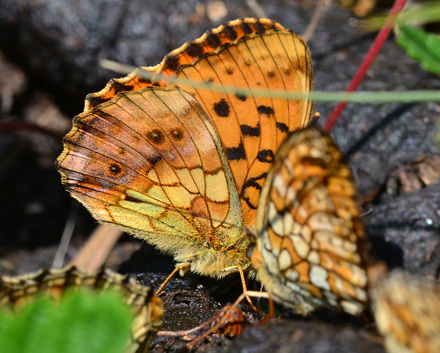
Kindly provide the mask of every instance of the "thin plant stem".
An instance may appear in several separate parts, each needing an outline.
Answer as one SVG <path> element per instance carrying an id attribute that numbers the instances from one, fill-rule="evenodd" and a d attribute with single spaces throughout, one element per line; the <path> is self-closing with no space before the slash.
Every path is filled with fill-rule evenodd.
<path id="1" fill-rule="evenodd" d="M 379 32 L 365 57 L 365 58 L 353 78 L 346 90 L 346 92 L 354 92 L 362 81 L 371 65 L 383 46 L 392 29 L 392 23 L 387 21 Z M 331 130 L 339 118 L 343 110 L 345 109 L 347 102 L 342 101 L 335 107 L 324 125 L 324 129 L 327 131 L 331 131 Z M 404 7 L 406 0 L 396 0 L 387 18 L 392 18 Z"/>

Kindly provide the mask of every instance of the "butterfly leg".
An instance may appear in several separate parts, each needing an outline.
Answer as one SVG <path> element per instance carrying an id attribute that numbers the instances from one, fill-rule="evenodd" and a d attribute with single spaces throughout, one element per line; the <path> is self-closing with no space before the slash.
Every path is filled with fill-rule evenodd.
<path id="1" fill-rule="evenodd" d="M 241 266 L 237 265 L 238 266 L 233 266 L 225 268 L 224 271 L 227 272 L 238 272 L 240 276 L 241 281 L 243 290 L 243 294 L 245 294 L 245 297 L 248 302 L 252 308 L 255 312 L 261 312 L 260 310 L 256 308 L 249 296 L 246 295 L 247 291 L 248 292 L 247 288 L 246 281 L 243 269 Z"/>
<path id="2" fill-rule="evenodd" d="M 202 335 L 190 342 L 186 347 L 190 349 L 194 347 L 199 342 L 210 334 L 217 331 L 221 328 L 225 328 L 225 334 L 227 334 L 228 327 L 233 334 L 232 338 L 241 333 L 241 326 L 244 321 L 242 310 L 238 309 L 238 305 L 245 297 L 250 301 L 250 297 L 265 298 L 269 299 L 269 313 L 259 324 L 267 322 L 275 313 L 273 300 L 270 294 L 266 292 L 249 291 L 245 290 L 233 304 L 227 305 L 208 322 L 217 321 L 216 325 Z"/>
<path id="3" fill-rule="evenodd" d="M 269 300 L 269 313 L 267 314 L 268 318 L 270 318 L 275 315 L 274 314 L 275 310 L 274 309 L 273 301 L 271 296 L 269 292 L 264 292 L 252 291 L 244 290 L 244 291 L 236 300 L 231 306 L 230 304 L 230 309 L 231 311 L 235 309 L 241 301 L 245 298 L 249 301 L 251 301 L 249 297 L 260 298 L 265 298 Z M 257 312 L 261 312 L 261 311 L 257 309 L 252 305 L 252 306 Z M 267 321 L 266 318 L 262 321 L 264 322 Z M 227 316 L 226 313 L 225 316 Z"/>
<path id="4" fill-rule="evenodd" d="M 164 281 L 156 292 L 156 296 L 161 292 L 166 285 L 174 276 L 177 272 L 181 272 L 182 275 L 189 269 L 190 263 L 189 262 L 182 264 L 178 264 L 168 277 Z"/>
<path id="5" fill-rule="evenodd" d="M 242 330 L 242 326 L 245 321 L 244 313 L 237 307 L 231 309 L 231 305 L 226 305 L 210 319 L 198 326 L 187 330 L 175 331 L 159 331 L 157 335 L 161 336 L 182 337 L 183 340 L 191 340 L 187 345 L 188 350 L 192 348 L 199 342 L 212 333 L 219 333 L 231 338 L 238 336 Z M 199 330 L 205 329 L 211 325 L 210 329 L 195 339 L 193 335 Z"/>
<path id="6" fill-rule="evenodd" d="M 242 328 L 243 323 L 245 322 L 245 318 L 243 312 L 237 307 L 233 307 L 233 305 L 227 305 L 221 309 L 214 317 L 209 320 L 209 323 L 213 322 L 217 323 L 203 334 L 187 344 L 187 348 L 191 349 L 199 342 L 209 335 L 221 331 L 225 337 L 233 338 L 241 334 Z"/>

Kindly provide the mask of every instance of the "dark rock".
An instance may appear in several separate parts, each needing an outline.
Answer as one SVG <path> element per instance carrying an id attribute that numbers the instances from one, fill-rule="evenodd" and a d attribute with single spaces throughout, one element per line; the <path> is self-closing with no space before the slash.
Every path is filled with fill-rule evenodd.
<path id="1" fill-rule="evenodd" d="M 295 321 L 275 320 L 264 325 L 258 326 L 246 330 L 228 346 L 226 350 L 222 350 L 222 352 L 231 353 L 245 352 L 254 353 L 283 353 L 287 352 L 298 353 L 325 353 L 348 352 L 380 353 L 385 352 L 384 348 L 376 342 L 372 341 L 369 337 L 375 337 L 376 333 L 369 333 L 364 329 L 359 328 L 355 329 L 349 326 L 336 326 L 315 321 L 310 322 L 303 319 Z"/>
<path id="2" fill-rule="evenodd" d="M 402 195 L 388 202 L 375 207 L 373 214 L 365 219 L 373 243 L 377 248 L 377 257 L 388 263 L 390 267 L 402 266 L 411 273 L 438 279 L 440 272 L 440 229 L 439 202 L 440 182 L 415 192 Z"/>

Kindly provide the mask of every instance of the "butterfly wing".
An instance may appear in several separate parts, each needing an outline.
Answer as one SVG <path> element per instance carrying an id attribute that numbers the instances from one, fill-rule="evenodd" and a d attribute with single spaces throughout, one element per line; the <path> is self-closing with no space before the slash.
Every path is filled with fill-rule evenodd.
<path id="1" fill-rule="evenodd" d="M 149 81 L 142 77 L 142 71 L 223 86 L 232 86 L 241 88 L 294 91 L 306 94 L 314 89 L 311 55 L 307 46 L 301 38 L 293 32 L 270 20 L 246 18 L 233 21 L 207 32 L 201 37 L 188 43 L 168 54 L 160 64 L 154 67 L 143 67 L 124 78 L 111 81 L 103 91 L 87 96 L 86 109 L 93 107 L 113 97 L 116 93 L 153 84 L 163 86 L 168 84 L 159 77 Z M 276 152 L 289 133 L 310 124 L 314 103 L 306 99 L 300 101 L 222 92 L 197 88 L 179 83 L 178 85 L 194 95 L 214 125 L 220 137 L 235 183 L 240 199 L 244 222 L 248 227 L 253 228 L 261 189 Z"/>
<path id="2" fill-rule="evenodd" d="M 374 314 L 379 330 L 385 338 L 385 346 L 389 353 L 398 353 L 402 352 L 419 353 L 440 352 L 440 286 L 438 282 L 431 281 L 425 278 L 411 275 L 395 269 L 387 279 L 376 283 L 372 291 L 372 298 Z"/>
<path id="3" fill-rule="evenodd" d="M 362 311 L 367 301 L 366 287 L 367 279 L 364 263 L 365 233 L 361 223 L 355 188 L 348 165 L 343 160 L 342 155 L 328 135 L 316 128 L 311 127 L 292 134 L 278 152 L 273 168 L 270 172 L 263 189 L 257 214 L 257 245 L 252 257 L 252 261 L 264 286 L 277 300 L 305 315 L 320 305 L 338 307 L 352 314 L 356 314 Z"/>
<path id="4" fill-rule="evenodd" d="M 58 169 L 62 175 L 62 182 L 73 196 L 86 206 L 99 222 L 113 224 L 143 239 L 170 253 L 180 262 L 193 262 L 193 271 L 211 274 L 208 269 L 203 269 L 203 262 L 213 249 L 229 247 L 230 253 L 218 253 L 219 266 L 227 266 L 223 258 L 238 256 L 244 250 L 235 244 L 241 237 L 242 222 L 238 196 L 216 132 L 206 115 L 192 95 L 180 89 L 172 88 L 147 87 L 137 91 L 122 93 L 113 99 L 74 118 L 74 126 L 64 139 L 64 150 L 58 159 Z M 212 266 L 212 272 L 217 272 L 218 268 Z"/>

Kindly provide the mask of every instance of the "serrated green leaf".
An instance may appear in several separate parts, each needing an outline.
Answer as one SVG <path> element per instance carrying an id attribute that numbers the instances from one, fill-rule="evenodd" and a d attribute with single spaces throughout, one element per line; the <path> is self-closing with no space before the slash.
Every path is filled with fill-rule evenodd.
<path id="1" fill-rule="evenodd" d="M 0 352 L 5 353 L 91 353 L 121 353 L 127 345 L 131 333 L 130 326 L 133 318 L 129 308 L 123 303 L 120 296 L 115 293 L 105 293 L 101 295 L 91 292 L 78 291 L 74 293 L 68 293 L 63 299 L 61 303 L 56 303 L 46 298 L 41 298 L 21 311 L 16 315 L 9 312 L 0 312 Z"/>
<path id="2" fill-rule="evenodd" d="M 397 41 L 400 46 L 405 49 L 408 55 L 419 62 L 424 69 L 435 73 L 440 74 L 440 38 L 436 35 L 427 33 L 420 29 L 403 25 L 398 27 L 399 33 L 397 37 Z"/>

